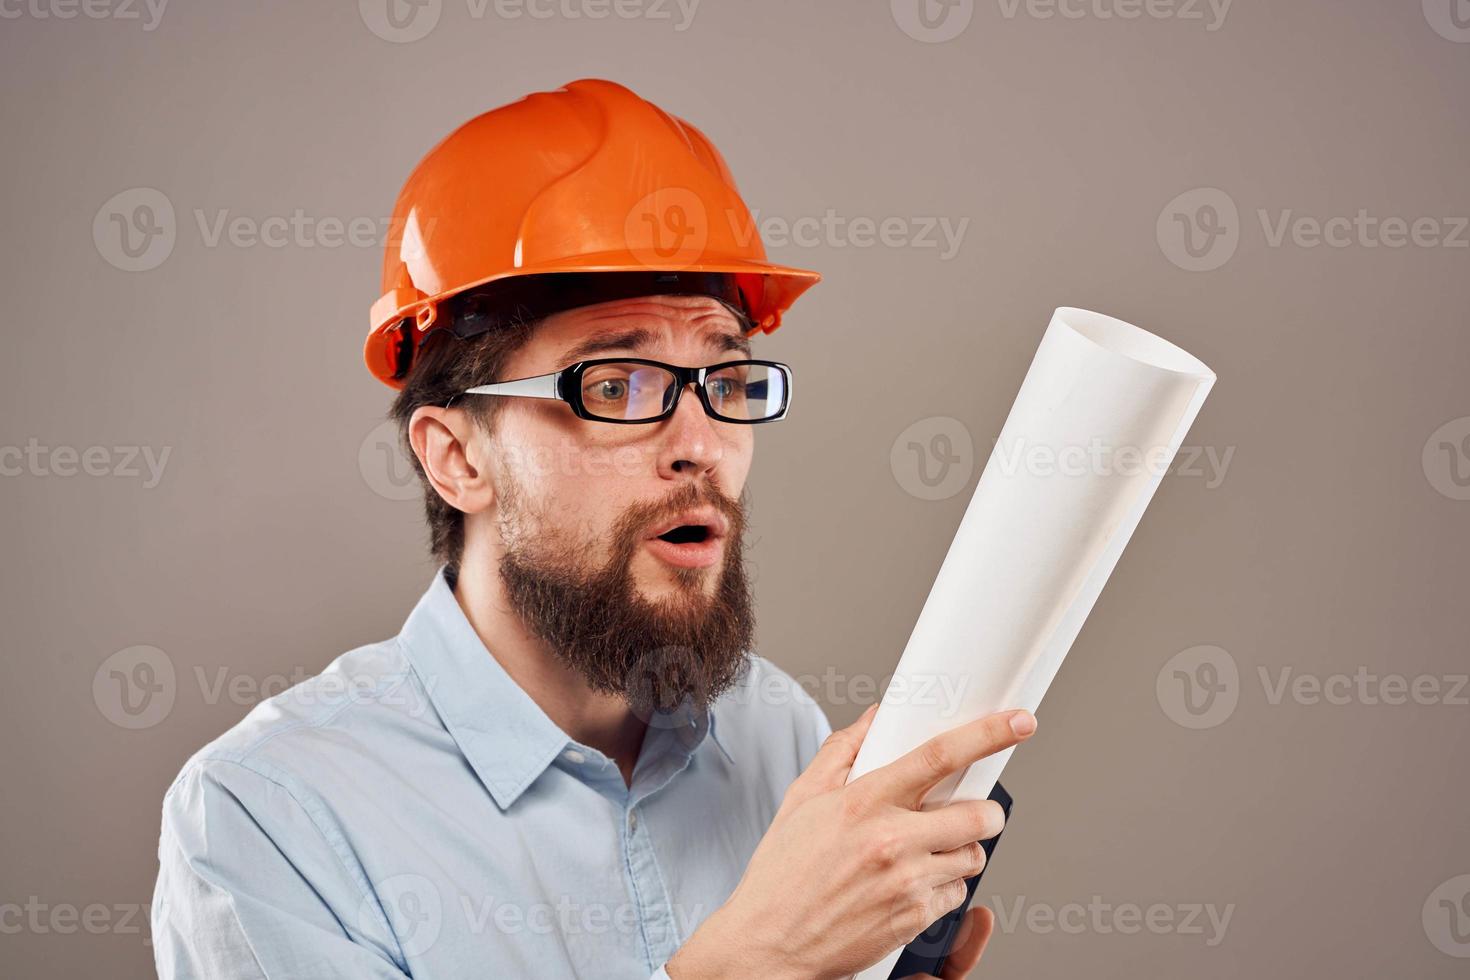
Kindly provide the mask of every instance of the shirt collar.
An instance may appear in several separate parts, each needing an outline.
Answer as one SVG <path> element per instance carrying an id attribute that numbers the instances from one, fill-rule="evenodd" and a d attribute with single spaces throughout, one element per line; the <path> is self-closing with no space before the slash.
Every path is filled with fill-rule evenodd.
<path id="1" fill-rule="evenodd" d="M 441 569 L 406 621 L 398 639 L 450 734 L 502 810 L 512 805 L 572 741 L 491 655 L 465 616 Z M 657 715 L 650 725 L 649 740 L 668 732 L 677 746 L 692 754 L 708 734 L 726 759 L 734 762 L 717 731 L 716 713 L 706 708 L 693 709 L 687 700 L 678 710 Z"/>

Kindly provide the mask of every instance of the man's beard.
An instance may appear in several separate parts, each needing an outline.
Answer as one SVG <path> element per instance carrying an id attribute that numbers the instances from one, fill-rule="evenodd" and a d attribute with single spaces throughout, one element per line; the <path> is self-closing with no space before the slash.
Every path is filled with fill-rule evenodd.
<path id="1" fill-rule="evenodd" d="M 527 627 L 597 692 L 623 697 L 637 716 L 650 723 L 658 712 L 671 712 L 687 698 L 697 708 L 706 707 L 745 675 L 753 633 L 753 611 L 743 559 L 744 512 L 742 504 L 724 495 L 716 486 L 688 483 L 658 504 L 630 506 L 610 531 L 611 554 L 602 568 L 592 567 L 586 557 L 589 545 L 548 546 L 528 529 L 519 488 L 499 487 L 503 549 L 500 574 L 509 603 Z M 653 601 L 639 594 L 630 567 L 652 522 L 701 505 L 717 507 L 729 521 L 721 569 L 672 568 L 675 590 Z M 713 592 L 706 592 L 704 582 L 711 573 L 719 576 Z"/>

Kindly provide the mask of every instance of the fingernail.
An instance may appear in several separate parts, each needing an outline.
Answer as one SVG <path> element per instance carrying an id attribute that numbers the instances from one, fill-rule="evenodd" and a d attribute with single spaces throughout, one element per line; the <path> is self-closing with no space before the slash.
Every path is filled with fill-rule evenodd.
<path id="1" fill-rule="evenodd" d="M 1023 710 L 1012 715 L 1010 719 L 1010 726 L 1015 734 L 1023 737 L 1031 734 L 1037 729 L 1037 723 L 1035 717 L 1028 711 Z"/>

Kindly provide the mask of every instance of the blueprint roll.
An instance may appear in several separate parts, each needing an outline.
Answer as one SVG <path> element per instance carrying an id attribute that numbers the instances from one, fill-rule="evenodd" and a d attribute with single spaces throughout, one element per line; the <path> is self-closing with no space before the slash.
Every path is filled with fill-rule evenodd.
<path id="1" fill-rule="evenodd" d="M 893 761 L 939 733 L 1005 708 L 1036 710 L 1215 381 L 1215 374 L 1195 357 L 1167 341 L 1121 320 L 1080 309 L 1058 308 L 1046 330 L 852 768 L 849 781 Z M 1008 757 L 1008 752 L 984 760 L 938 785 L 924 801 L 928 810 L 958 799 L 986 800 Z"/>
<path id="2" fill-rule="evenodd" d="M 892 762 L 941 732 L 1006 708 L 1037 709 L 1216 379 L 1199 359 L 1167 341 L 1121 320 L 1080 309 L 1058 308 L 1048 326 L 852 768 L 849 781 Z M 988 798 L 1011 753 L 1009 749 L 943 781 L 924 799 L 924 810 L 952 801 Z M 859 975 L 888 977 L 881 964 Z"/>

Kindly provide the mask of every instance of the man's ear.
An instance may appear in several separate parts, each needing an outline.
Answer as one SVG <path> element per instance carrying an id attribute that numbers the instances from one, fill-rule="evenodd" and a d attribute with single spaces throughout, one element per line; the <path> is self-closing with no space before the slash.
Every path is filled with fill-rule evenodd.
<path id="1" fill-rule="evenodd" d="M 483 429 L 463 409 L 422 406 L 413 411 L 408 428 L 409 442 L 432 487 L 449 505 L 467 514 L 479 513 L 489 508 L 495 500 L 494 488 L 483 454 Z"/>

